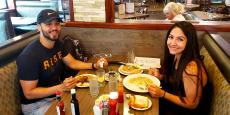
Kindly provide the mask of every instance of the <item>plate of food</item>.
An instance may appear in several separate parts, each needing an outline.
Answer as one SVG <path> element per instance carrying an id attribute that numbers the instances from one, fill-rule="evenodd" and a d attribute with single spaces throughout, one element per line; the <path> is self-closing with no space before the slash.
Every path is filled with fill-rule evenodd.
<path id="1" fill-rule="evenodd" d="M 83 74 L 79 75 L 75 76 L 75 77 L 77 80 L 76 86 L 79 87 L 85 88 L 83 87 L 89 87 L 89 79 L 93 77 L 96 77 L 96 75 L 92 74 Z"/>
<path id="2" fill-rule="evenodd" d="M 129 100 L 129 103 L 128 103 L 130 107 L 136 110 L 145 110 L 149 109 L 152 105 L 152 103 L 150 99 L 148 97 L 140 95 L 130 95 L 129 93 L 129 96 L 127 96 Z"/>
<path id="3" fill-rule="evenodd" d="M 148 92 L 148 88 L 146 88 L 150 85 L 155 85 L 160 87 L 160 80 L 154 76 L 147 74 L 132 74 L 134 75 L 130 75 L 126 77 L 123 79 L 123 83 L 124 87 L 132 91 L 140 93 L 146 93 Z"/>
<path id="4" fill-rule="evenodd" d="M 128 63 L 125 65 L 121 65 L 118 69 L 119 72 L 124 75 L 139 74 L 143 72 L 143 70 L 141 66 L 138 64 Z"/>

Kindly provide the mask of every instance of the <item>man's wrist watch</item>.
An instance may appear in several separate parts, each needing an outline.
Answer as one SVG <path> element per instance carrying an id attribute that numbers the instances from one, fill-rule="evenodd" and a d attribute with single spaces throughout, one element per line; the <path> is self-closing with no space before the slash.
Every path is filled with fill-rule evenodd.
<path id="1" fill-rule="evenodd" d="M 97 69 L 94 67 L 94 63 L 92 63 L 92 69 Z"/>

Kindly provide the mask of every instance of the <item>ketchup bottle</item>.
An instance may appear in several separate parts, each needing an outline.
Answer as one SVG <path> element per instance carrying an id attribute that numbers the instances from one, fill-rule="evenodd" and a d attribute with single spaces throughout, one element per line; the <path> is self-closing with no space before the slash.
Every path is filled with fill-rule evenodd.
<path id="1" fill-rule="evenodd" d="M 118 93 L 116 92 L 110 92 L 109 97 L 109 115 L 118 115 L 118 102 L 117 101 L 118 97 Z"/>
<path id="2" fill-rule="evenodd" d="M 118 86 L 118 103 L 124 103 L 124 90 L 122 82 L 119 81 Z"/>
<path id="3" fill-rule="evenodd" d="M 61 94 L 58 90 L 56 93 L 56 98 L 58 102 L 56 106 L 57 114 L 60 115 L 65 115 L 64 107 L 64 103 L 61 99 Z"/>

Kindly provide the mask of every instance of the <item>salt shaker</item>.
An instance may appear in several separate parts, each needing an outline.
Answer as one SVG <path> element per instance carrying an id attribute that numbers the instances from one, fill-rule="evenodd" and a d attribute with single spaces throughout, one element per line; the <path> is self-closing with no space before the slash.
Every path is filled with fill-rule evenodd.
<path id="1" fill-rule="evenodd" d="M 93 108 L 94 114 L 95 115 L 102 115 L 102 113 L 100 109 L 99 105 L 97 105 L 95 104 Z"/>

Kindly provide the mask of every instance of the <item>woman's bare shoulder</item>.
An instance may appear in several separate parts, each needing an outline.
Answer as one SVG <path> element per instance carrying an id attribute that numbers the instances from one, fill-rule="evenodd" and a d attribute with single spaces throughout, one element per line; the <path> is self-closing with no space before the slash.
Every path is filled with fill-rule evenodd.
<path id="1" fill-rule="evenodd" d="M 186 66 L 185 70 L 186 74 L 194 76 L 197 76 L 198 74 L 198 67 L 196 61 L 190 61 Z"/>

